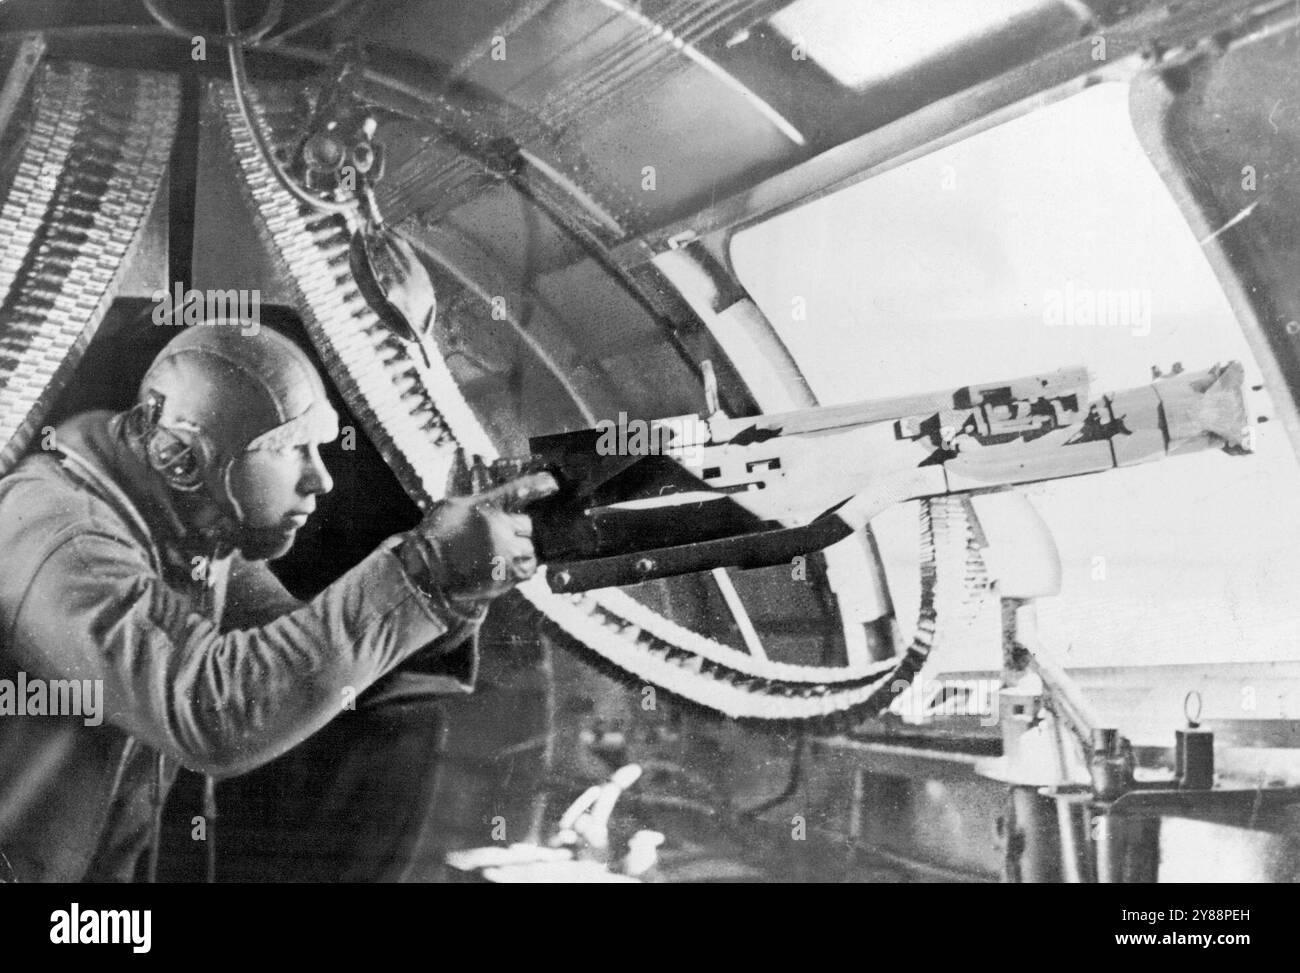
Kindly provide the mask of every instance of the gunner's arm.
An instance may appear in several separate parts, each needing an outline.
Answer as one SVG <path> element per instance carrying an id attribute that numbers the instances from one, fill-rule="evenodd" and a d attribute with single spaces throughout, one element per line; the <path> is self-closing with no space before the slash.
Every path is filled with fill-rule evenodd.
<path id="1" fill-rule="evenodd" d="M 413 687 L 425 693 L 464 693 L 472 690 L 477 669 L 477 635 L 483 620 L 481 612 L 455 622 L 449 630 L 406 661 L 383 683 L 386 688 L 394 679 L 401 680 L 403 688 Z M 263 625 L 304 605 L 290 592 L 264 560 L 249 561 L 237 553 L 233 556 L 222 623 L 225 630 L 232 630 Z M 384 687 L 376 686 L 372 696 L 389 692 Z"/>
<path id="2" fill-rule="evenodd" d="M 323 727 L 355 696 L 418 650 L 470 620 L 437 593 L 444 578 L 413 576 L 412 559 L 400 557 L 401 548 L 386 543 L 310 601 L 292 606 L 287 592 L 262 584 L 265 610 L 291 609 L 260 625 L 221 632 L 209 620 L 188 610 L 188 603 L 154 573 L 142 549 L 108 532 L 83 532 L 60 544 L 37 570 L 16 615 L 13 636 L 17 659 L 45 678 L 103 679 L 104 719 L 195 769 L 220 777 L 243 773 L 275 758 Z"/>

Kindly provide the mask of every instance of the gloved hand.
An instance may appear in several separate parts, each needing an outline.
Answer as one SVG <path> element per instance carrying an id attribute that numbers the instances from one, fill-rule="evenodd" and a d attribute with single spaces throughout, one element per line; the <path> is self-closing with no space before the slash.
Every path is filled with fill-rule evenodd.
<path id="1" fill-rule="evenodd" d="M 421 524 L 409 533 L 398 550 L 411 572 L 411 556 L 417 556 L 416 567 L 423 566 L 424 583 L 440 592 L 463 613 L 499 596 L 535 574 L 538 562 L 531 538 L 532 520 L 520 511 L 528 504 L 555 493 L 558 487 L 551 474 L 535 472 L 474 494 L 449 496 L 432 509 Z"/>

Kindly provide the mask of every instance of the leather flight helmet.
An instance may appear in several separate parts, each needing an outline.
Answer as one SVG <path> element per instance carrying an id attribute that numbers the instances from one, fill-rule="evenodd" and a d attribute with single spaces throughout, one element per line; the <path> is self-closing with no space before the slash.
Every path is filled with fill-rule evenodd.
<path id="1" fill-rule="evenodd" d="M 163 348 L 142 380 L 137 406 L 132 411 L 132 435 L 143 448 L 145 459 L 175 491 L 192 492 L 206 488 L 209 496 L 241 523 L 240 505 L 230 490 L 230 469 L 237 458 L 248 451 L 330 442 L 338 435 L 338 419 L 313 362 L 289 339 L 264 326 L 250 335 L 238 319 L 219 319 L 186 328 Z"/>

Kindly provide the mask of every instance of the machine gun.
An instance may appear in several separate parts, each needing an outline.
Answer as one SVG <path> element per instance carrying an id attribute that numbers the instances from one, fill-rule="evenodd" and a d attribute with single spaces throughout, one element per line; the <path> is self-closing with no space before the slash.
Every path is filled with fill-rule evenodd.
<path id="1" fill-rule="evenodd" d="M 553 592 L 576 592 L 722 567 L 752 568 L 786 563 L 846 538 L 892 504 L 915 498 L 995 490 L 1014 485 L 1100 472 L 1202 450 L 1250 451 L 1242 365 L 1236 361 L 1197 372 L 1176 371 L 1146 385 L 1090 399 L 1088 374 L 1082 367 L 921 395 L 744 418 L 689 415 L 646 421 L 620 416 L 593 429 L 532 438 L 530 458 L 497 460 L 489 472 L 498 481 L 527 472 L 549 472 L 560 486 L 558 492 L 529 506 L 538 553 Z"/>

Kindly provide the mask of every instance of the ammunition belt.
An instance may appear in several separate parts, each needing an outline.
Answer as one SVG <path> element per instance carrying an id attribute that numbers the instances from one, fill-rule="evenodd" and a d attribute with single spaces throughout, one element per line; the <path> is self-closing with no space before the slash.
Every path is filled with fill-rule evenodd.
<path id="1" fill-rule="evenodd" d="M 168 75 L 101 69 L 82 64 L 45 64 L 33 77 L 32 117 L 0 215 L 0 476 L 9 470 L 25 450 L 72 373 L 110 305 L 157 196 L 169 158 L 179 110 L 179 84 Z"/>

